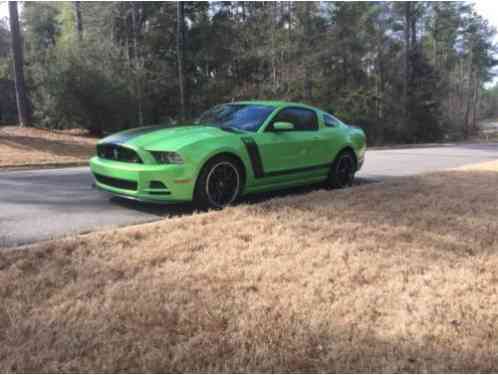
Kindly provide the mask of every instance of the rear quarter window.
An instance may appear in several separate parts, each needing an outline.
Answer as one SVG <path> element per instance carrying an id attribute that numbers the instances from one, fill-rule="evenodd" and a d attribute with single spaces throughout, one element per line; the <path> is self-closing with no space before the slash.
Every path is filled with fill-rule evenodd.
<path id="1" fill-rule="evenodd" d="M 341 123 L 338 119 L 333 116 L 329 114 L 324 114 L 323 117 L 324 122 L 325 126 L 330 127 L 338 127 L 342 124 Z"/>
<path id="2" fill-rule="evenodd" d="M 315 111 L 303 108 L 285 108 L 277 114 L 275 118 L 273 119 L 272 124 L 276 122 L 288 122 L 293 123 L 295 127 L 294 131 L 303 131 L 318 130 L 318 123 L 317 116 Z M 271 125 L 270 130 L 273 128 Z"/>

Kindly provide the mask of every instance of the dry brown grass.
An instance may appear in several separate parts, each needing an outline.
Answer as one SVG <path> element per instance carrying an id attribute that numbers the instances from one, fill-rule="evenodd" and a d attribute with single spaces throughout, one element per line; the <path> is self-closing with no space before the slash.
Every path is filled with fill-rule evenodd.
<path id="1" fill-rule="evenodd" d="M 15 126 L 0 127 L 0 168 L 10 168 L 32 166 L 57 165 L 72 164 L 86 162 L 95 152 L 96 139 L 85 136 L 82 131 L 62 131 L 56 132 L 33 128 L 22 128 Z"/>
<path id="2" fill-rule="evenodd" d="M 0 251 L 0 371 L 100 371 L 179 371 L 300 371 L 392 371 L 498 371 L 498 174 L 497 170 L 457 171 L 401 179 L 339 191 L 321 191 L 213 212 L 169 219 L 160 222 L 40 244 L 23 249 Z"/>

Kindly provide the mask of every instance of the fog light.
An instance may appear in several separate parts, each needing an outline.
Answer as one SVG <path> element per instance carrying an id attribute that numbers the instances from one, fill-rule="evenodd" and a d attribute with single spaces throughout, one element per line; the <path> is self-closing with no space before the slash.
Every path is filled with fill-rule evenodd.
<path id="1" fill-rule="evenodd" d="M 150 189 L 167 189 L 165 185 L 162 182 L 158 181 L 151 181 L 149 185 Z"/>

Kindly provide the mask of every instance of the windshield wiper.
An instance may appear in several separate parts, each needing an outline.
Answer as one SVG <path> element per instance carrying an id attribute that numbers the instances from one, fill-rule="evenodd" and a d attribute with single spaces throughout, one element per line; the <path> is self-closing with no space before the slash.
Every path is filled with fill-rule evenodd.
<path id="1" fill-rule="evenodd" d="M 227 125 L 224 126 L 216 123 L 204 122 L 200 122 L 202 123 L 198 123 L 198 125 L 214 127 L 228 132 L 240 133 L 244 133 L 244 131 L 235 127 L 234 127 Z"/>
<path id="2" fill-rule="evenodd" d="M 240 129 L 231 127 L 229 126 L 220 126 L 219 128 L 222 130 L 230 132 L 239 133 L 243 132 Z"/>

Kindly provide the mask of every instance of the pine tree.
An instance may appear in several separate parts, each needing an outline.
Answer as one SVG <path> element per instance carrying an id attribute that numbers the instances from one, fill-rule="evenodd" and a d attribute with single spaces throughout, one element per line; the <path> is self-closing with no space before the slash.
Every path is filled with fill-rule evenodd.
<path id="1" fill-rule="evenodd" d="M 31 126 L 31 113 L 29 100 L 27 94 L 24 73 L 24 65 L 23 46 L 18 16 L 17 1 L 11 1 L 8 3 L 9 7 L 9 17 L 11 33 L 12 49 L 12 53 L 14 61 L 14 71 L 18 116 L 19 126 Z"/>

